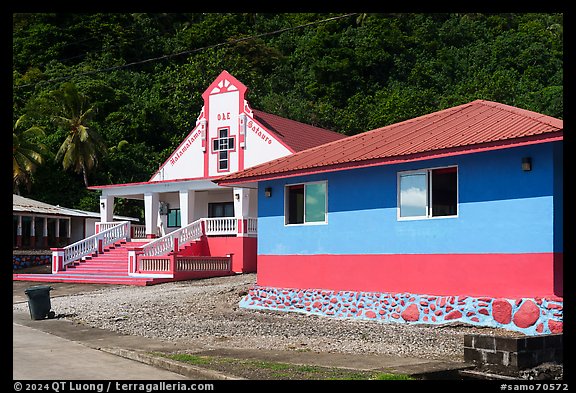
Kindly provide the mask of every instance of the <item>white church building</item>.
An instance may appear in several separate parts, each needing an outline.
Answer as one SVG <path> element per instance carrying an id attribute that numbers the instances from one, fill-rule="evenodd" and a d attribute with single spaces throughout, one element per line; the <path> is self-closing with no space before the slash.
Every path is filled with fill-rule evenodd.
<path id="1" fill-rule="evenodd" d="M 222 274 L 256 272 L 257 238 L 257 189 L 219 186 L 212 180 L 313 147 L 344 138 L 341 134 L 253 109 L 246 99 L 247 87 L 224 70 L 203 93 L 204 104 L 200 111 L 194 127 L 148 181 L 142 182 L 93 186 L 88 188 L 100 192 L 100 206 L 101 222 L 97 223 L 94 238 L 60 249 L 53 249 L 53 279 L 81 282 L 103 282 L 106 275 L 119 275 L 121 279 L 114 277 L 108 282 L 144 285 L 164 281 Z M 137 229 L 127 221 L 124 226 L 113 221 L 115 200 L 119 198 L 142 200 L 146 225 Z M 85 267 L 99 256 L 111 255 L 111 247 L 117 255 L 114 274 L 109 271 L 101 272 L 99 279 L 95 280 L 97 274 L 87 278 L 79 276 L 88 274 Z"/>

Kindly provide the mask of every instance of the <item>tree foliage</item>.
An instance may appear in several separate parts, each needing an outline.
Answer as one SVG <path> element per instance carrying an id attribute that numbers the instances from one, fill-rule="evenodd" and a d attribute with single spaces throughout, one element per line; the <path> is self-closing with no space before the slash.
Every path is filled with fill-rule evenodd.
<path id="1" fill-rule="evenodd" d="M 89 119 L 90 129 L 98 133 L 107 149 L 100 151 L 98 166 L 90 174 L 90 184 L 104 184 L 146 181 L 192 128 L 203 104 L 201 94 L 222 70 L 230 72 L 249 88 L 247 98 L 254 108 L 350 135 L 478 99 L 491 100 L 563 118 L 563 15 L 556 13 L 444 13 L 356 14 L 339 18 L 342 14 L 291 13 L 196 13 L 182 14 L 160 13 L 28 13 L 13 15 L 13 121 L 25 114 L 46 133 L 39 140 L 55 153 L 70 135 L 49 120 L 54 108 L 50 102 L 51 92 L 62 91 L 71 82 L 94 108 Z M 98 196 L 85 189 L 83 175 L 65 171 L 50 161 L 36 168 L 36 182 L 28 196 L 48 202 L 75 207 L 97 206 Z M 330 22 L 314 23 L 329 18 Z"/>
<path id="2" fill-rule="evenodd" d="M 60 89 L 50 92 L 54 109 L 52 116 L 54 122 L 66 132 L 66 138 L 56 153 L 56 160 L 62 162 L 64 170 L 72 169 L 74 172 L 82 174 L 85 186 L 88 187 L 88 173 L 97 167 L 99 158 L 105 146 L 99 134 L 91 127 L 87 123 L 94 113 L 94 107 L 89 104 L 86 96 L 78 92 L 76 86 L 70 82 L 65 82 Z"/>
<path id="3" fill-rule="evenodd" d="M 29 192 L 32 186 L 34 173 L 39 165 L 43 164 L 47 156 L 49 156 L 49 152 L 44 144 L 39 139 L 45 135 L 43 130 L 37 126 L 32 126 L 26 129 L 22 125 L 25 121 L 25 115 L 21 115 L 17 120 L 13 128 L 13 192 L 19 195 L 22 185 Z"/>

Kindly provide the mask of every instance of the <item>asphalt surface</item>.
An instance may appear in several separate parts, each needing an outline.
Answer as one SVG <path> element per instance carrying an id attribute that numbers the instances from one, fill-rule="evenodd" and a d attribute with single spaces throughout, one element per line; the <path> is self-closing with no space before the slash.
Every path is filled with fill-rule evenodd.
<path id="1" fill-rule="evenodd" d="M 167 352 L 183 349 L 175 347 L 176 343 L 139 337 L 123 335 L 111 331 L 88 327 L 60 318 L 33 320 L 30 313 L 13 312 L 13 380 L 214 380 L 242 379 L 234 376 L 149 355 L 150 352 Z M 363 355 L 286 351 L 274 351 L 227 349 L 206 350 L 187 348 L 200 355 L 213 355 L 244 359 L 253 359 L 307 365 L 400 373 L 432 379 L 460 369 L 469 368 L 471 364 L 382 355 Z M 50 285 L 53 289 L 51 297 L 85 293 L 103 287 L 96 284 L 41 283 L 36 282 L 13 281 L 13 303 L 28 301 L 25 290 L 33 285 Z"/>

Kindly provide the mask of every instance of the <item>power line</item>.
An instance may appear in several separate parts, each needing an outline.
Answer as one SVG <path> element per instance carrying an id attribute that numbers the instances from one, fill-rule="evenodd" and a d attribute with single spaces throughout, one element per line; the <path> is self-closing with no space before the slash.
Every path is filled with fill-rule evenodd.
<path id="1" fill-rule="evenodd" d="M 86 56 L 90 53 L 97 53 L 101 52 L 115 48 L 120 47 L 122 44 L 119 43 L 115 45 L 110 45 L 109 47 L 94 51 L 80 54 L 62 59 L 56 60 L 59 62 L 63 62 L 74 59 L 79 58 Z M 92 40 L 99 40 L 99 37 L 90 37 L 85 39 L 78 41 L 65 44 L 62 48 L 64 48 L 86 42 Z M 132 44 L 139 41 L 147 40 L 151 38 L 157 34 L 150 34 L 152 35 L 145 36 L 132 40 Z M 156 15 L 154 14 L 151 18 L 152 21 L 157 21 L 169 14 L 164 14 Z M 43 66 L 47 64 L 39 64 Z"/>
<path id="2" fill-rule="evenodd" d="M 273 31 L 236 39 L 225 42 L 185 51 L 175 53 L 142 60 L 118 66 L 114 66 L 90 71 L 82 72 L 75 74 L 43 81 L 16 86 L 13 88 L 17 89 L 43 83 L 47 83 L 56 82 L 69 79 L 80 76 L 96 74 L 96 73 L 107 72 L 131 67 L 137 65 L 149 63 L 175 57 L 190 54 L 209 49 L 217 48 L 223 46 L 251 40 L 253 39 L 309 27 L 319 24 L 341 19 L 352 16 L 358 13 L 349 13 L 347 14 L 325 19 L 319 21 L 311 22 L 298 26 L 285 28 Z"/>

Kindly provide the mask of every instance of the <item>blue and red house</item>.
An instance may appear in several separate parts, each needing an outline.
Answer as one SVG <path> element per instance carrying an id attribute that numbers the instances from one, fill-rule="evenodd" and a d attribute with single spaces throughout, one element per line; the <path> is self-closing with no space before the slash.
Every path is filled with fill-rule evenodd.
<path id="1" fill-rule="evenodd" d="M 342 139 L 261 164 L 215 180 L 220 185 L 258 189 L 258 213 L 257 284 L 241 302 L 242 307 L 302 312 L 345 318 L 362 318 L 381 321 L 436 324 L 462 322 L 474 325 L 500 327 L 533 335 L 562 332 L 563 321 L 563 120 L 495 102 L 477 100 L 472 102 Z"/>

